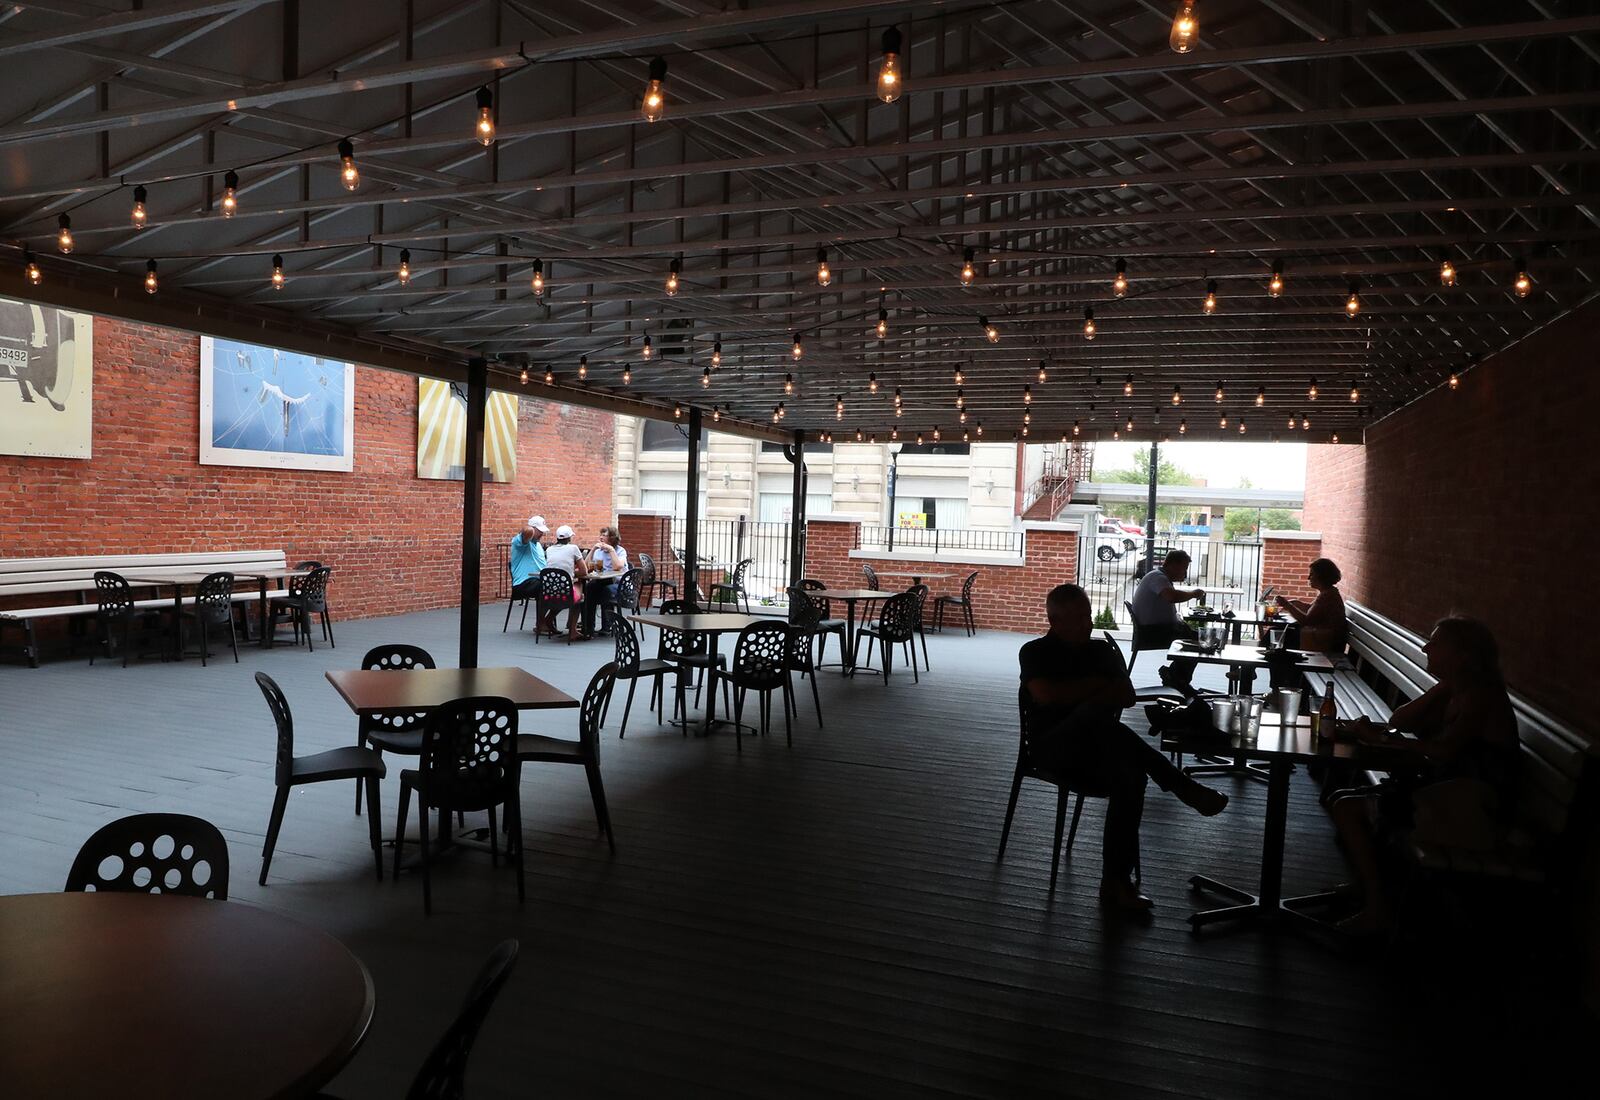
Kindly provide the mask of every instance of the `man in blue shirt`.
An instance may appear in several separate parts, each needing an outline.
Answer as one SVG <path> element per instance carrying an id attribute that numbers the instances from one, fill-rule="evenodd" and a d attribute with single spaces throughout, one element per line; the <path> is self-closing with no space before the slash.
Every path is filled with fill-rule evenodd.
<path id="1" fill-rule="evenodd" d="M 528 520 L 526 526 L 510 540 L 509 564 L 513 588 L 512 599 L 534 598 L 537 594 L 538 574 L 546 566 L 546 559 L 540 538 L 549 532 L 543 516 L 535 515 Z"/>

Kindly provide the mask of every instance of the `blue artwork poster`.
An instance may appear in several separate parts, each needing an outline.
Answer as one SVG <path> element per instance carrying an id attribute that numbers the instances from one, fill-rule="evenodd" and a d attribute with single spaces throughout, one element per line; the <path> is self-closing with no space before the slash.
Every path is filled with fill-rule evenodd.
<path id="1" fill-rule="evenodd" d="M 350 471 L 353 465 L 354 368 L 352 364 L 221 338 L 201 337 L 200 460 L 202 464 Z"/>

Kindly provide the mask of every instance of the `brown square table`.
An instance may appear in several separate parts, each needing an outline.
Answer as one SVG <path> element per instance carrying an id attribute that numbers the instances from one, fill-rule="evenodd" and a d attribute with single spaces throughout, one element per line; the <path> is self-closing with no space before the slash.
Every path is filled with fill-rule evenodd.
<path id="1" fill-rule="evenodd" d="M 173 591 L 174 609 L 175 657 L 182 658 L 181 611 L 184 588 L 196 587 L 214 572 L 233 572 L 229 570 L 221 569 L 208 572 L 190 571 L 186 572 L 176 571 L 171 572 L 147 571 L 125 578 L 131 586 L 171 587 Z M 267 588 L 269 579 L 283 579 L 308 576 L 310 571 L 290 568 L 269 568 L 233 573 L 235 580 L 257 580 L 259 595 L 258 619 L 260 632 L 259 644 L 263 647 L 271 645 L 271 634 L 269 629 Z"/>
<path id="2" fill-rule="evenodd" d="M 715 711 L 719 674 L 718 663 L 720 636 L 725 633 L 736 633 L 753 624 L 780 621 L 768 616 L 756 616 L 734 613 L 710 612 L 666 613 L 640 612 L 625 616 L 631 621 L 660 630 L 669 629 L 691 635 L 703 635 L 709 638 L 708 651 L 711 659 L 706 682 L 707 705 L 703 734 L 709 734 L 716 724 Z M 740 731 L 735 727 L 735 737 Z"/>
<path id="3" fill-rule="evenodd" d="M 854 675 L 854 641 L 856 630 L 856 603 L 861 602 L 869 603 L 886 599 L 899 593 L 870 589 L 822 589 L 809 591 L 808 595 L 814 598 L 841 601 L 846 605 L 846 629 L 841 667 L 845 675 Z"/>
<path id="4" fill-rule="evenodd" d="M 415 712 L 431 710 L 463 697 L 494 696 L 510 699 L 519 710 L 577 708 L 578 700 L 518 667 L 501 668 L 373 670 L 337 670 L 325 672 L 327 679 L 355 713 L 364 716 L 393 712 Z"/>

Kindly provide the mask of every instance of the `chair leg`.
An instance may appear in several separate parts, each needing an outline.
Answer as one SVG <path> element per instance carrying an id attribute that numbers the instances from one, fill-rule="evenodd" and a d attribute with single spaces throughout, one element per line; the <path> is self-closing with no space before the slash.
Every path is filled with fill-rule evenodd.
<path id="1" fill-rule="evenodd" d="M 599 826 L 607 838 L 610 850 L 614 855 L 615 849 L 614 838 L 599 768 L 596 762 L 585 762 L 585 770 Z"/>
<path id="2" fill-rule="evenodd" d="M 496 815 L 495 808 L 491 804 L 486 810 L 490 840 L 491 865 L 495 867 L 499 866 L 499 854 Z"/>
<path id="3" fill-rule="evenodd" d="M 274 851 L 290 790 L 288 785 L 277 787 L 262 854 L 262 865 L 258 881 L 260 885 L 265 886 L 272 856 Z"/>
<path id="4" fill-rule="evenodd" d="M 522 827 L 520 808 L 520 784 L 513 787 L 506 804 L 505 822 L 508 838 L 514 836 L 516 840 L 513 858 L 515 863 L 517 878 L 518 898 L 519 902 L 525 901 L 524 846 L 521 840 Z"/>
<path id="5" fill-rule="evenodd" d="M 230 608 L 228 622 L 230 633 L 230 645 L 232 649 L 234 659 L 236 664 L 239 662 L 237 643 L 237 637 L 234 618 Z"/>
<path id="6" fill-rule="evenodd" d="M 914 679 L 914 683 L 920 683 L 918 669 L 915 655 L 916 649 L 915 639 L 913 636 L 905 643 L 907 651 L 908 662 L 913 672 Z"/>
<path id="7" fill-rule="evenodd" d="M 1083 806 L 1083 795 L 1080 791 L 1077 795 L 1066 843 L 1067 853 L 1070 858 Z"/>
<path id="8" fill-rule="evenodd" d="M 786 676 L 782 685 L 784 719 L 785 725 L 786 745 L 792 748 L 792 729 L 790 715 L 794 703 L 792 683 Z"/>
<path id="9" fill-rule="evenodd" d="M 742 755 L 742 715 L 746 692 L 744 688 L 735 687 L 733 692 L 734 712 L 734 733 L 737 751 Z"/>
<path id="10" fill-rule="evenodd" d="M 625 738 L 625 732 L 627 721 L 631 708 L 637 683 L 637 678 L 631 678 L 629 682 L 628 694 L 625 703 L 625 707 L 621 727 L 619 730 L 619 739 Z"/>
<path id="11" fill-rule="evenodd" d="M 1065 821 L 1067 791 L 1058 788 L 1058 803 L 1056 813 L 1054 840 L 1052 848 L 1052 862 L 1050 880 L 1050 886 L 1051 892 L 1055 889 L 1059 867 L 1061 845 Z"/>
<path id="12" fill-rule="evenodd" d="M 307 608 L 303 606 L 298 609 L 300 627 L 304 633 L 308 648 L 308 652 L 314 652 L 314 647 L 312 633 L 310 629 L 310 614 Z"/>
<path id="13" fill-rule="evenodd" d="M 809 677 L 816 710 L 819 729 L 823 727 L 823 719 L 820 704 L 820 697 L 817 682 L 817 674 L 814 666 L 810 673 Z"/>
<path id="14" fill-rule="evenodd" d="M 964 614 L 967 630 L 967 636 L 975 636 L 975 619 L 972 606 L 970 600 L 963 606 Z"/>
<path id="15" fill-rule="evenodd" d="M 1001 838 L 996 860 L 1003 859 L 1006 848 L 1023 777 L 1023 773 L 1020 763 L 1014 776 L 1004 820 Z"/>
<path id="16" fill-rule="evenodd" d="M 918 633 L 922 647 L 923 659 L 923 666 L 925 670 L 931 670 L 931 665 L 928 658 L 928 653 L 926 643 L 926 635 L 924 631 L 919 628 Z"/>
<path id="17" fill-rule="evenodd" d="M 397 821 L 394 838 L 393 880 L 398 882 L 405 834 L 405 830 L 411 796 L 411 787 L 402 776 L 397 815 Z M 425 808 L 422 816 L 426 817 Z"/>
<path id="18" fill-rule="evenodd" d="M 507 632 L 509 627 L 509 619 L 515 607 L 516 599 L 513 595 L 508 601 L 505 620 L 502 632 L 503 634 Z"/>
<path id="19" fill-rule="evenodd" d="M 369 774 L 363 782 L 367 790 L 369 833 L 375 864 L 375 869 L 378 881 L 383 881 L 383 865 L 380 817 L 380 784 L 377 774 Z"/>
<path id="20" fill-rule="evenodd" d="M 422 859 L 423 891 L 425 916 L 431 916 L 431 892 L 429 815 L 427 806 L 424 801 L 419 807 L 420 844 Z M 444 811 L 447 818 L 449 811 Z"/>

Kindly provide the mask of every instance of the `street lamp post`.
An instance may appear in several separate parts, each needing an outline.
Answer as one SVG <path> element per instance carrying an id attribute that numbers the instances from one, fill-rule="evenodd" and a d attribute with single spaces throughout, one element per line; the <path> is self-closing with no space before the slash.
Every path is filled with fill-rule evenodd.
<path id="1" fill-rule="evenodd" d="M 895 501 L 897 474 L 897 463 L 903 444 L 896 442 L 887 444 L 891 458 L 887 485 L 888 533 L 887 541 L 889 553 L 893 552 L 896 526 Z"/>

